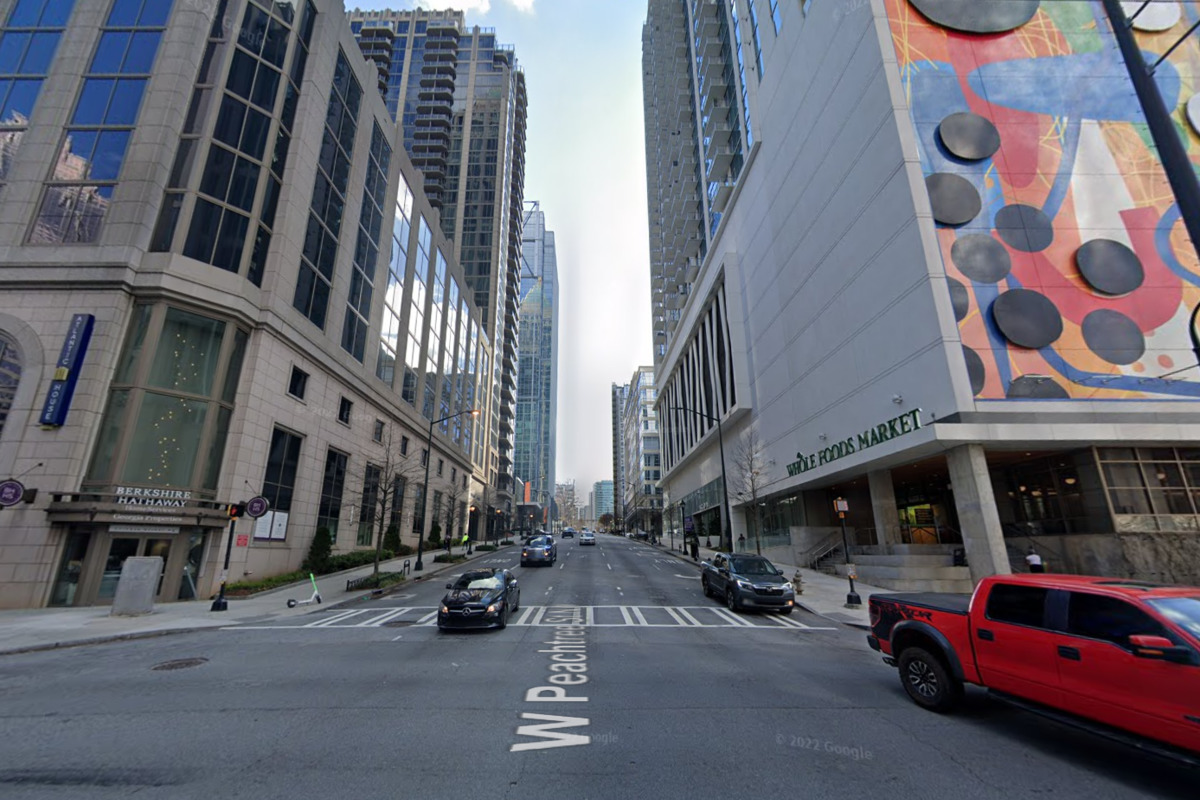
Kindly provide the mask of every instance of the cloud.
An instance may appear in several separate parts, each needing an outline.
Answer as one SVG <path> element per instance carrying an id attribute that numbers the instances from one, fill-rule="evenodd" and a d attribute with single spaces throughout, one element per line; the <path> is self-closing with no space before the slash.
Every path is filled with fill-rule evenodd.
<path id="1" fill-rule="evenodd" d="M 441 10 L 450 8 L 485 15 L 491 10 L 491 0 L 415 0 L 415 6 L 427 9 Z M 503 0 L 508 4 L 512 6 L 518 11 L 524 13 L 532 13 L 535 0 Z"/>

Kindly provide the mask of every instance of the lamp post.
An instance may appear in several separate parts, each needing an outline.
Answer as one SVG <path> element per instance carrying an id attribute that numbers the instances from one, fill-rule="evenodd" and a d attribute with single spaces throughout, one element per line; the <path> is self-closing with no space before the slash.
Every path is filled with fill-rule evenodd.
<path id="1" fill-rule="evenodd" d="M 430 464 L 432 460 L 432 450 L 433 432 L 436 425 L 451 419 L 468 414 L 476 417 L 480 412 L 476 409 L 471 409 L 431 421 L 428 429 L 424 484 L 422 499 L 422 527 L 419 533 L 417 556 L 413 571 L 423 571 L 423 552 L 424 524 L 427 518 L 429 495 Z"/>
<path id="2" fill-rule="evenodd" d="M 684 407 L 677 407 L 673 406 L 668 409 L 675 411 L 683 411 L 695 414 L 717 425 L 721 468 L 723 497 L 722 543 L 731 553 L 733 549 L 728 493 L 728 482 L 726 476 L 725 460 L 723 444 L 723 435 L 720 417 L 711 417 L 706 413 Z"/>

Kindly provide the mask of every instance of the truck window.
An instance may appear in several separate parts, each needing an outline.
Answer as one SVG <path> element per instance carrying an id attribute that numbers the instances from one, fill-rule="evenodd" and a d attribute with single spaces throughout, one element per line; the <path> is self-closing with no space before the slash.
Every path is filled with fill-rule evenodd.
<path id="1" fill-rule="evenodd" d="M 1117 598 L 1083 592 L 1071 592 L 1069 596 L 1068 619 L 1068 634 L 1113 642 L 1122 647 L 1129 647 L 1128 637 L 1134 635 L 1153 635 L 1170 637 L 1164 627 L 1146 613 L 1129 603 Z"/>
<path id="2" fill-rule="evenodd" d="M 1044 627 L 1044 610 L 1048 589 L 1039 587 L 998 584 L 993 586 L 989 595 L 986 608 L 986 618 L 997 621 L 1035 627 Z"/>

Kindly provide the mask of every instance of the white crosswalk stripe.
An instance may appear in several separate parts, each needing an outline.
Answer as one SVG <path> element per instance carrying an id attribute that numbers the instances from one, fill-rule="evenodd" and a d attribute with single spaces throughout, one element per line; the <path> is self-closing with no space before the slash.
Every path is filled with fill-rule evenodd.
<path id="1" fill-rule="evenodd" d="M 597 628 L 622 627 L 666 628 L 749 628 L 802 631 L 836 630 L 836 627 L 810 625 L 793 618 L 770 613 L 740 615 L 719 606 L 643 606 L 605 605 L 572 607 L 554 606 L 556 614 L 565 608 L 578 609 L 584 626 Z M 403 606 L 399 607 L 356 609 L 334 613 L 330 616 L 310 622 L 282 621 L 278 624 L 242 626 L 229 626 L 231 630 L 261 629 L 358 628 L 372 628 L 398 623 L 407 623 L 417 626 L 436 626 L 437 608 Z M 549 606 L 522 606 L 508 625 L 515 627 L 547 627 L 560 624 L 556 622 L 544 622 Z"/>

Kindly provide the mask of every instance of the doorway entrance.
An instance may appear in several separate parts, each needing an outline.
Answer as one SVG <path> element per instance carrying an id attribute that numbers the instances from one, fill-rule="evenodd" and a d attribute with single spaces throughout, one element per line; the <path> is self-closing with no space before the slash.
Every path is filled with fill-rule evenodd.
<path id="1" fill-rule="evenodd" d="M 50 597 L 50 605 L 70 606 L 110 605 L 114 600 L 125 559 L 133 557 L 160 557 L 163 561 L 163 571 L 159 577 L 155 598 L 155 603 L 198 599 L 197 587 L 206 555 L 207 534 L 197 528 L 177 533 L 161 528 L 146 533 L 129 532 L 129 526 L 117 531 L 90 528 L 69 531 L 55 586 Z"/>

